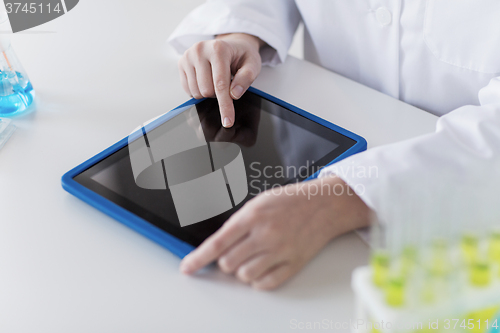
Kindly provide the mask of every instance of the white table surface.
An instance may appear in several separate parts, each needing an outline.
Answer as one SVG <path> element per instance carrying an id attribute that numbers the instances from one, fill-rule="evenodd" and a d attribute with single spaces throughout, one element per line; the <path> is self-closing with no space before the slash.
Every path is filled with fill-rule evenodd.
<path id="1" fill-rule="evenodd" d="M 201 0 L 179 1 L 84 0 L 68 14 L 31 31 L 13 36 L 13 46 L 33 82 L 38 98 L 36 112 L 14 119 L 18 129 L 0 153 L 0 332 L 275 332 L 290 331 L 292 319 L 303 322 L 327 320 L 343 322 L 353 317 L 353 294 L 350 287 L 351 271 L 368 260 L 368 249 L 355 234 L 348 234 L 333 241 L 301 272 L 283 287 L 273 292 L 258 292 L 213 268 L 194 278 L 178 273 L 179 259 L 169 252 L 62 190 L 59 179 L 65 172 L 127 135 L 139 124 L 184 102 L 187 98 L 180 86 L 174 53 L 165 43 L 166 38 L 183 16 Z M 255 83 L 256 87 L 364 136 L 371 147 L 397 141 L 433 131 L 437 118 L 316 66 L 290 57 L 285 64 L 274 69 L 265 68 Z"/>

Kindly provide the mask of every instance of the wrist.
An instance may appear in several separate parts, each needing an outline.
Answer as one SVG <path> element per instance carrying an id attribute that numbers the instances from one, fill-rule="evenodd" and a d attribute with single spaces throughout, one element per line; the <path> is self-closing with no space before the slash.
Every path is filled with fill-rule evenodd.
<path id="1" fill-rule="evenodd" d="M 323 223 L 325 232 L 329 235 L 330 240 L 343 234 L 369 225 L 371 210 L 351 188 L 340 178 L 336 176 L 326 177 L 316 180 L 323 190 L 320 196 L 319 220 Z"/>
<path id="2" fill-rule="evenodd" d="M 214 39 L 220 39 L 224 40 L 241 42 L 242 41 L 249 44 L 253 48 L 257 50 L 258 51 L 261 47 L 265 45 L 265 44 L 266 43 L 256 36 L 244 33 L 230 33 L 226 34 L 217 35 Z"/>

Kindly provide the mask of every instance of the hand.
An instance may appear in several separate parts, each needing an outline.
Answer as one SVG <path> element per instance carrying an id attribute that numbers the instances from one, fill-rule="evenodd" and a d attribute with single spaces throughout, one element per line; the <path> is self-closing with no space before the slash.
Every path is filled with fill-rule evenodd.
<path id="1" fill-rule="evenodd" d="M 300 270 L 312 258 L 333 238 L 348 231 L 368 225 L 369 217 L 369 209 L 359 197 L 339 177 L 328 177 L 291 185 L 262 193 L 247 203 L 238 211 L 215 233 L 181 261 L 181 271 L 187 274 L 191 274 L 217 259 L 221 270 L 229 274 L 235 274 L 237 278 L 257 289 L 274 289 Z"/>
<path id="2" fill-rule="evenodd" d="M 235 116 L 233 101 L 239 99 L 259 74 L 261 69 L 261 58 L 259 52 L 260 47 L 264 44 L 259 38 L 246 34 L 235 33 L 218 36 L 213 40 L 199 42 L 187 50 L 179 61 L 179 66 L 181 82 L 185 91 L 197 100 L 204 97 L 217 97 L 221 115 L 221 121 L 224 127 L 229 128 L 234 124 Z M 231 75 L 235 75 L 232 82 Z"/>

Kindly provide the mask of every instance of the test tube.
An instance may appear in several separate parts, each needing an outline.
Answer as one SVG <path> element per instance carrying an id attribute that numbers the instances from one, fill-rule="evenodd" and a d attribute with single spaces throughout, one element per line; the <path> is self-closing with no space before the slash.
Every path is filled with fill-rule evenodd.
<path id="1" fill-rule="evenodd" d="M 489 257 L 491 261 L 497 265 L 500 265 L 500 228 L 497 228 L 493 227 L 491 233 L 489 241 Z"/>
<path id="2" fill-rule="evenodd" d="M 476 223 L 475 227 L 478 231 L 479 239 L 475 258 L 472 259 L 469 270 L 469 282 L 476 287 L 487 287 L 491 282 L 492 269 L 493 263 L 490 259 L 489 252 L 489 236 L 491 233 L 491 226 L 498 217 L 495 213 L 495 202 L 491 200 L 495 197 L 495 192 L 490 183 L 488 183 L 484 180 L 476 181 L 475 190 L 472 195 L 472 201 L 475 205 L 475 211 Z"/>
<path id="3" fill-rule="evenodd" d="M 389 268 L 389 261 L 390 263 L 389 255 L 387 250 L 386 231 L 387 226 L 382 223 L 377 215 L 374 212 L 371 217 L 371 232 L 370 236 L 371 248 L 372 250 L 370 263 L 372 268 L 372 280 L 375 286 L 381 288 L 385 286 L 387 279 Z"/>
<path id="4" fill-rule="evenodd" d="M 387 246 L 390 259 L 390 263 L 385 291 L 385 298 L 387 304 L 393 307 L 403 307 L 407 302 L 407 295 L 408 277 L 405 273 L 403 255 L 403 249 L 407 241 L 406 236 L 406 230 L 409 224 L 408 207 L 403 204 L 395 204 L 387 202 L 386 212 L 387 228 Z M 396 184 L 391 184 L 392 195 L 387 197 L 395 196 L 399 198 L 403 198 L 402 203 L 407 203 L 412 189 L 402 188 Z"/>

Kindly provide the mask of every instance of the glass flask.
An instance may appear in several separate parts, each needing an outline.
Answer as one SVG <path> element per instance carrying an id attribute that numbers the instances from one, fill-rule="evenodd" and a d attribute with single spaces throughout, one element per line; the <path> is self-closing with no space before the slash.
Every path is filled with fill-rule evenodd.
<path id="1" fill-rule="evenodd" d="M 33 102 L 35 94 L 31 83 L 26 72 L 23 68 L 14 51 L 11 45 L 9 37 L 11 33 L 5 31 L 6 26 L 9 24 L 6 12 L 0 9 L 0 27 L 2 28 L 0 32 L 0 117 L 10 116 L 20 114 L 26 111 Z"/>
<path id="2" fill-rule="evenodd" d="M 35 94 L 31 83 L 27 75 L 19 61 L 11 46 L 10 45 L 6 51 L 0 49 L 0 117 L 4 116 L 8 116 L 21 113 L 26 110 L 33 102 Z"/>

